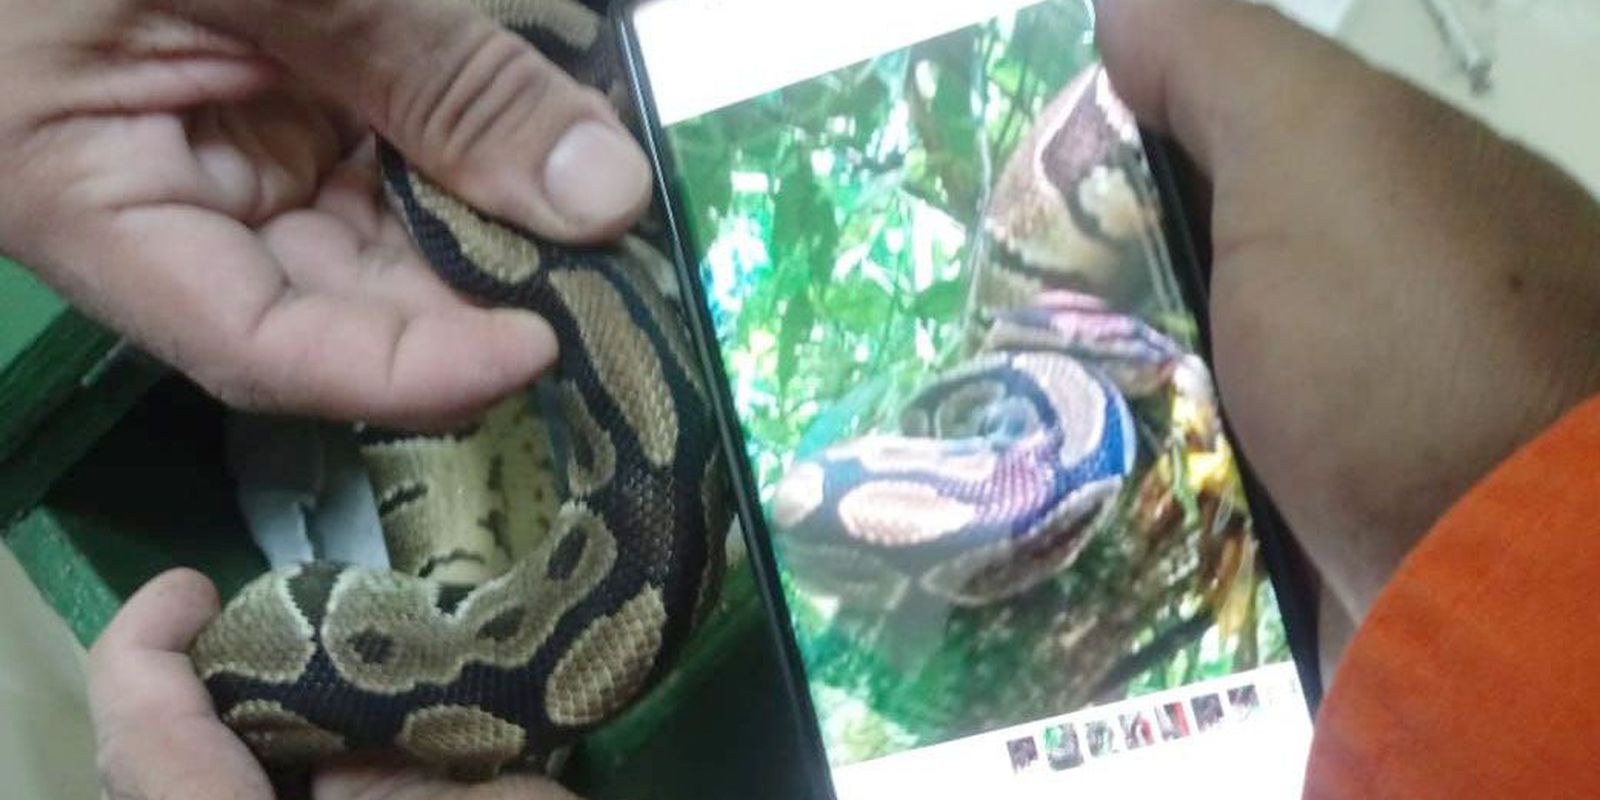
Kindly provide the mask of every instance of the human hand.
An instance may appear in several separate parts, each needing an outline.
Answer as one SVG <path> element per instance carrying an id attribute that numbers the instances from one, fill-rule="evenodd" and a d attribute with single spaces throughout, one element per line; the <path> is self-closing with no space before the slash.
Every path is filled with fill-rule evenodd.
<path id="1" fill-rule="evenodd" d="M 477 207 L 560 241 L 593 241 L 625 230 L 649 202 L 649 165 L 599 93 L 575 83 L 526 44 L 460 0 L 70 0 L 0 0 L 0 249 L 30 267 L 73 302 L 235 406 L 421 428 L 456 422 L 527 382 L 556 356 L 550 327 L 528 313 L 476 309 L 447 289 L 428 269 L 382 201 L 373 164 L 370 129 L 386 137 L 424 173 Z"/>
<path id="2" fill-rule="evenodd" d="M 89 667 L 90 699 L 98 743 L 99 768 L 109 796 L 115 800 L 270 800 L 274 793 L 263 770 L 248 749 L 219 719 L 186 654 L 190 643 L 219 611 L 218 596 L 212 584 L 198 573 L 177 569 L 156 578 L 131 597 L 91 649 Z M 486 783 L 463 785 L 432 778 L 408 768 L 353 762 L 323 768 L 313 779 L 313 800 L 577 800 L 571 794 L 545 779 L 529 776 L 510 776 Z"/>
<path id="3" fill-rule="evenodd" d="M 1578 186 L 1550 166 L 1443 105 L 1259 7 L 1214 0 L 1118 0 L 1101 4 L 1100 39 L 1113 85 L 1144 123 L 1172 133 L 1211 181 L 1214 258 L 1210 316 L 1217 381 L 1243 449 L 1330 590 L 1354 622 L 1360 620 L 1399 563 L 1442 513 L 1507 455 L 1600 387 L 1600 210 Z"/>

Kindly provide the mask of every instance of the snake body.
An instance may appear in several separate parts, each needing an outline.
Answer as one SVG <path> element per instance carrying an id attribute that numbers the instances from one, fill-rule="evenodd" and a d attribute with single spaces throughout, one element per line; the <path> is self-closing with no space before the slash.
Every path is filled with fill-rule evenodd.
<path id="1" fill-rule="evenodd" d="M 998 353 L 977 360 L 925 389 L 907 408 L 900 434 L 866 436 L 830 449 L 790 470 L 775 494 L 774 521 L 783 529 L 788 553 L 814 558 L 836 548 L 842 561 L 865 557 L 914 580 L 916 589 L 974 606 L 1026 589 L 1077 553 L 1087 529 L 1132 467 L 1133 420 L 1120 394 L 1073 359 L 1050 353 Z M 829 577 L 821 565 L 793 570 Z"/>
<path id="2" fill-rule="evenodd" d="M 907 582 L 892 592 L 917 591 L 963 606 L 985 605 L 1025 592 L 1072 563 L 1112 504 L 1134 466 L 1138 443 L 1127 398 L 1148 395 L 1165 385 L 1185 357 L 1175 344 L 1135 318 L 1112 311 L 1097 297 L 1057 290 L 1026 307 L 997 313 L 982 351 L 962 365 L 937 376 L 903 407 L 896 431 L 853 438 L 792 466 L 775 489 L 771 512 L 792 570 L 836 590 L 867 572 L 901 575 Z"/>
<path id="3" fill-rule="evenodd" d="M 1112 306 L 1124 308 L 1151 290 L 1149 265 L 1163 261 L 1153 233 L 1158 223 L 1158 203 L 1140 174 L 1144 160 L 1135 119 L 1114 93 L 1103 66 L 1090 64 L 1053 97 L 1005 163 L 980 222 L 988 244 L 986 262 L 973 272 L 973 294 L 969 310 L 974 313 L 1028 306 L 1042 291 L 1065 289 L 1097 296 Z M 985 320 L 977 319 L 972 330 L 985 330 Z"/>
<path id="4" fill-rule="evenodd" d="M 552 755 L 623 709 L 664 674 L 716 594 L 730 519 L 724 468 L 706 389 L 680 316 L 657 282 L 664 257 L 645 235 L 631 235 L 614 248 L 561 247 L 480 215 L 411 169 L 394 150 L 380 145 L 382 175 L 393 207 L 430 263 L 453 288 L 487 303 L 531 310 L 554 327 L 563 356 L 533 400 L 514 398 L 475 428 L 435 439 L 374 430 L 363 433 L 364 451 L 377 485 L 394 571 L 315 563 L 263 576 L 243 589 L 193 646 L 192 657 L 223 718 L 266 762 L 309 763 L 342 753 L 382 749 L 461 774 L 492 774 L 508 766 L 547 769 Z M 571 0 L 495 0 L 485 8 L 586 84 L 625 97 L 611 36 L 599 15 Z M 417 543 L 441 532 L 451 528 L 462 534 L 454 544 Z"/>

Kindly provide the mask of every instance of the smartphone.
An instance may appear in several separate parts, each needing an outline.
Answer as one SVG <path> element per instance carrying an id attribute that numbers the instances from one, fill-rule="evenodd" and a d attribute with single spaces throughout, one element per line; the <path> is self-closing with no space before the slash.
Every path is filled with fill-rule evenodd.
<path id="1" fill-rule="evenodd" d="M 1203 303 L 1206 268 L 1190 236 L 1168 151 L 1140 130 L 1098 63 L 1091 0 L 630 0 L 613 9 L 675 241 L 691 326 L 714 384 L 747 543 L 774 622 L 821 795 L 837 798 L 1019 798 L 1104 790 L 1122 796 L 1299 797 L 1318 690 L 1308 625 L 1273 509 L 1236 455 L 1207 366 Z"/>

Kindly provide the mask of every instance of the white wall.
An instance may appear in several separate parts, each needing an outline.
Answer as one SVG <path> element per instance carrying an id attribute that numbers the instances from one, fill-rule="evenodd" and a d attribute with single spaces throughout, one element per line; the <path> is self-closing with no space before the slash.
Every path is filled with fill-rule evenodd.
<path id="1" fill-rule="evenodd" d="M 1404 77 L 1488 122 L 1492 127 L 1558 163 L 1600 197 L 1600 3 L 1595 0 L 1456 0 L 1466 18 L 1495 60 L 1494 87 L 1482 97 L 1471 95 L 1469 84 L 1444 45 L 1421 0 L 1359 0 L 1345 17 L 1337 37 L 1377 64 Z"/>

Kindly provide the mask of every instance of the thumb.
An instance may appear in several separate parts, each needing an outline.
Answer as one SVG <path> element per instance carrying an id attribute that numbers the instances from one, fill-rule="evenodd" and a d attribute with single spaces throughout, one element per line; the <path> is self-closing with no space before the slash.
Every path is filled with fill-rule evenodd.
<path id="1" fill-rule="evenodd" d="M 1097 38 L 1112 85 L 1142 124 L 1172 135 L 1207 175 L 1227 174 L 1231 158 L 1269 151 L 1303 131 L 1323 129 L 1315 125 L 1318 118 L 1336 112 L 1350 87 L 1371 88 L 1367 70 L 1331 43 L 1266 7 L 1229 0 L 1111 0 L 1098 4 Z"/>
<path id="2" fill-rule="evenodd" d="M 255 43 L 302 80 L 357 113 L 425 175 L 483 211 L 560 241 L 583 242 L 615 236 L 632 223 L 648 204 L 651 184 L 648 162 L 601 93 L 580 84 L 523 40 L 464 0 L 174 0 L 185 4 L 181 13 Z M 580 52 L 594 44 L 602 32 L 603 20 L 574 0 L 510 0 L 498 5 L 538 25 L 558 33 L 552 45 Z"/>
<path id="3" fill-rule="evenodd" d="M 89 660 L 89 694 L 98 743 L 98 765 L 109 796 L 129 800 L 233 798 L 240 800 L 270 800 L 272 788 L 252 755 L 215 714 L 209 697 L 185 654 L 192 641 L 219 610 L 216 589 L 203 575 L 187 570 L 175 570 L 153 579 L 130 598 L 91 648 Z"/>

